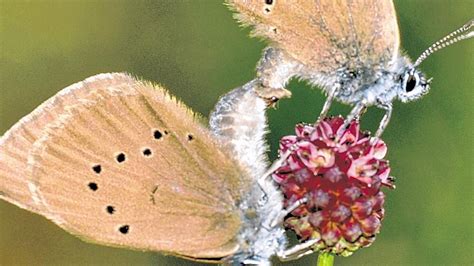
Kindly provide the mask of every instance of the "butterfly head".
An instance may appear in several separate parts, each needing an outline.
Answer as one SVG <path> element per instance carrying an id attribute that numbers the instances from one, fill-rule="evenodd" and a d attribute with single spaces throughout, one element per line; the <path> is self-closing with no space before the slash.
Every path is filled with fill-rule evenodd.
<path id="1" fill-rule="evenodd" d="M 458 29 L 447 35 L 426 49 L 418 58 L 413 65 L 407 68 L 399 77 L 401 84 L 398 93 L 399 99 L 403 102 L 409 102 L 418 99 L 429 92 L 431 79 L 427 80 L 421 72 L 417 68 L 422 62 L 435 52 L 440 50 L 460 41 L 474 37 L 474 33 L 472 30 L 474 23 L 474 19 L 471 20 Z"/>
<path id="2" fill-rule="evenodd" d="M 399 77 L 399 89 L 397 93 L 399 99 L 403 102 L 408 102 L 416 100 L 420 98 L 429 92 L 430 86 L 432 79 L 427 80 L 422 72 L 415 68 L 409 68 L 403 72 Z"/>

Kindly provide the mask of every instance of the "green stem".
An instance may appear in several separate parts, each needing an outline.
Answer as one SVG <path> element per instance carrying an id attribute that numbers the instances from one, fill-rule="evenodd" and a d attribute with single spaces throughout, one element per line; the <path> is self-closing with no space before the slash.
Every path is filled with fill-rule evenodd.
<path id="1" fill-rule="evenodd" d="M 333 266 L 334 262 L 334 256 L 332 254 L 328 253 L 320 253 L 318 257 L 317 266 Z"/>

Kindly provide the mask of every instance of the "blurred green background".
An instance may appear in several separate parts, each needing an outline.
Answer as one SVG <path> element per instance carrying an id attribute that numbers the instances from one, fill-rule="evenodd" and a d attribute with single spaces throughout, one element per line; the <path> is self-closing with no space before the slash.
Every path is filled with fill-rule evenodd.
<path id="1" fill-rule="evenodd" d="M 0 135 L 23 116 L 64 87 L 97 73 L 117 71 L 128 71 L 145 79 L 160 82 L 195 110 L 208 115 L 219 96 L 253 78 L 255 65 L 265 44 L 247 36 L 249 31 L 239 27 L 221 1 L 202 0 L 188 1 L 24 1 L 0 0 L 0 75 Z M 397 177 L 397 190 L 387 191 L 386 216 L 381 233 L 372 247 L 360 251 L 348 258 L 336 258 L 336 265 L 474 265 L 473 206 L 473 107 L 474 39 L 456 45 L 433 56 L 422 65 L 422 69 L 434 79 L 431 93 L 419 102 L 407 104 L 396 103 L 392 121 L 384 135 L 384 139 L 388 144 L 393 176 Z M 194 263 L 150 253 L 137 252 L 88 244 L 70 235 L 42 217 L 22 210 L 5 202 L 0 202 L 0 265 L 28 264 L 47 265 L 53 264 L 168 265 L 195 265 Z M 473 14 L 474 1 L 406 1 L 396 1 L 402 39 L 402 46 L 411 57 L 415 57 L 433 42 L 468 21 Z M 293 92 L 293 99 L 280 102 L 278 110 L 269 110 L 271 154 L 275 158 L 279 137 L 293 133 L 294 124 L 301 121 L 312 122 L 321 109 L 324 99 L 319 90 L 309 90 L 305 83 L 293 81 L 289 86 Z M 363 127 L 374 130 L 382 115 L 380 111 L 370 110 L 363 120 Z M 315 265 L 317 259 L 314 255 L 286 265 Z M 333 114 L 346 113 L 349 108 L 339 105 L 332 109 Z"/>

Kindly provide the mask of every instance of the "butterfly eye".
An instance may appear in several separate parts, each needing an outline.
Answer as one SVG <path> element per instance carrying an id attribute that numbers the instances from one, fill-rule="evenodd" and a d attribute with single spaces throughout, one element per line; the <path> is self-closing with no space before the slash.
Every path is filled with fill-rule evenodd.
<path id="1" fill-rule="evenodd" d="M 409 74 L 409 75 L 406 82 L 405 90 L 406 92 L 410 92 L 416 87 L 418 82 L 418 78 L 417 76 L 413 74 Z"/>
<path id="2" fill-rule="evenodd" d="M 406 102 L 415 100 L 426 94 L 429 90 L 429 82 L 424 78 L 423 74 L 415 69 L 412 69 L 405 72 L 400 79 L 401 81 L 400 86 L 401 90 L 398 96 L 402 102 Z"/>

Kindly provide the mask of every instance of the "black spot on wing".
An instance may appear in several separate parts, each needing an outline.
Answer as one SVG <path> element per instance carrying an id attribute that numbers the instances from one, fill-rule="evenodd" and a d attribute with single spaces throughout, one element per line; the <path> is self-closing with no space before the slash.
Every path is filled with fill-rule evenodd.
<path id="1" fill-rule="evenodd" d="M 128 225 L 124 225 L 119 228 L 119 232 L 123 234 L 127 234 L 129 232 L 130 226 Z"/>
<path id="2" fill-rule="evenodd" d="M 143 156 L 148 157 L 150 157 L 152 154 L 152 150 L 150 148 L 146 148 L 142 150 L 142 152 Z"/>
<path id="3" fill-rule="evenodd" d="M 116 155 L 116 160 L 118 163 L 122 163 L 125 162 L 126 158 L 126 155 L 122 152 Z"/>
<path id="4" fill-rule="evenodd" d="M 188 141 L 190 141 L 194 140 L 194 136 L 192 134 L 188 134 L 187 137 Z"/>
<path id="5" fill-rule="evenodd" d="M 89 189 L 93 191 L 97 191 L 98 190 L 98 186 L 97 183 L 93 182 L 90 182 L 88 185 Z"/>
<path id="6" fill-rule="evenodd" d="M 94 165 L 92 168 L 92 169 L 96 174 L 100 174 L 102 170 L 102 168 L 100 164 L 96 164 L 98 165 Z"/>
<path id="7" fill-rule="evenodd" d="M 163 136 L 163 134 L 158 130 L 154 130 L 153 135 L 154 139 L 158 140 L 162 138 Z"/>
<path id="8" fill-rule="evenodd" d="M 114 214 L 116 210 L 114 206 L 108 205 L 106 208 L 107 213 L 112 214 Z"/>

